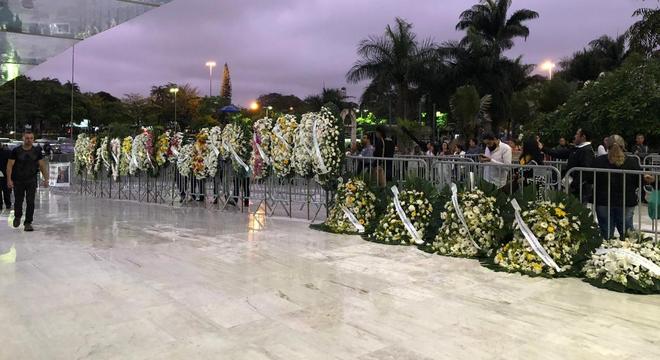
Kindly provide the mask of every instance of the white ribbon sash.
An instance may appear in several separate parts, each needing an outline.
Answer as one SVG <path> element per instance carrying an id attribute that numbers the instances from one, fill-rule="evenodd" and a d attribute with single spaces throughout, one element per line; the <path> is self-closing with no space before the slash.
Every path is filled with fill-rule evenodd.
<path id="1" fill-rule="evenodd" d="M 266 165 L 269 165 L 271 162 L 270 158 L 267 156 L 257 140 L 258 140 L 258 137 L 256 131 L 253 135 L 253 140 L 256 147 L 259 153 L 261 158 Z"/>
<path id="2" fill-rule="evenodd" d="M 464 217 L 464 215 L 460 207 L 458 199 L 458 193 L 456 184 L 452 182 L 451 187 L 452 194 L 451 198 L 456 214 L 467 232 L 468 237 L 471 242 L 476 249 L 481 250 L 481 248 L 474 240 L 471 234 L 470 230 Z"/>
<path id="3" fill-rule="evenodd" d="M 210 143 L 209 141 L 208 146 L 217 158 L 220 154 L 220 152 L 218 148 L 211 142 Z M 228 149 L 227 146 L 224 141 L 221 142 L 222 146 L 226 149 Z"/>
<path id="4" fill-rule="evenodd" d="M 394 196 L 393 201 L 398 215 L 404 226 L 416 244 L 421 244 L 424 242 L 419 235 L 417 231 L 405 213 L 401 205 L 399 198 L 398 199 L 399 193 L 398 188 L 394 185 L 391 189 Z"/>
<path id="5" fill-rule="evenodd" d="M 284 144 L 288 151 L 290 148 L 290 146 L 284 137 L 280 129 L 279 124 L 278 124 L 272 130 L 276 137 Z"/>
<path id="6" fill-rule="evenodd" d="M 561 272 L 561 270 L 540 243 L 537 238 L 531 230 L 525 223 L 522 218 L 521 213 L 521 209 L 516 199 L 512 199 L 511 203 L 515 211 L 515 221 L 519 226 L 522 233 L 524 237 L 532 249 L 541 259 L 547 266 L 555 268 L 556 272 Z"/>
<path id="7" fill-rule="evenodd" d="M 640 255 L 628 250 L 620 248 L 612 248 L 608 249 L 602 248 L 596 249 L 596 254 L 601 255 L 611 253 L 622 256 L 627 257 L 631 262 L 634 265 L 646 268 L 647 269 L 656 276 L 660 276 L 660 267 L 656 264 L 648 259 Z"/>
<path id="8" fill-rule="evenodd" d="M 110 168 L 110 164 L 107 159 L 105 155 L 105 154 L 107 150 L 107 143 L 105 143 L 105 148 L 102 148 L 100 152 L 101 158 L 106 169 L 108 169 Z M 102 143 L 103 145 L 103 142 Z"/>
<path id="9" fill-rule="evenodd" d="M 226 151 L 229 151 L 234 159 L 239 165 L 245 169 L 245 171 L 249 173 L 250 169 L 249 167 L 238 155 L 231 144 L 225 143 L 223 141 L 223 145 Z"/>
<path id="10" fill-rule="evenodd" d="M 355 216 L 349 209 L 342 205 L 341 204 L 341 208 L 344 213 L 346 218 L 351 222 L 358 232 L 358 233 L 362 233 L 366 232 L 364 227 L 358 220 Z"/>
<path id="11" fill-rule="evenodd" d="M 313 121 L 312 137 L 314 149 L 314 153 L 318 161 L 318 165 L 320 169 L 320 175 L 327 174 L 329 171 L 324 163 L 323 157 L 321 153 L 318 138 L 317 129 L 318 117 Z"/>

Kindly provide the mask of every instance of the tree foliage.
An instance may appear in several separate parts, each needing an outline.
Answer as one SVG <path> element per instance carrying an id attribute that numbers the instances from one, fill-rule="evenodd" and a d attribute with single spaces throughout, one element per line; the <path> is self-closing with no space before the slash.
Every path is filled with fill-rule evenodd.
<path id="1" fill-rule="evenodd" d="M 588 83 L 556 111 L 540 118 L 536 125 L 540 132 L 546 133 L 552 140 L 556 140 L 561 136 L 573 133 L 577 128 L 586 128 L 592 131 L 594 138 L 601 138 L 613 134 L 619 134 L 630 141 L 634 138 L 636 133 L 645 133 L 649 142 L 658 145 L 660 138 L 660 129 L 658 117 L 660 113 L 660 59 L 652 59 L 642 60 L 638 58 L 629 58 L 621 68 L 602 76 L 596 81 Z"/>
<path id="2" fill-rule="evenodd" d="M 228 105 L 232 103 L 232 88 L 230 72 L 227 62 L 224 65 L 222 85 L 221 88 L 221 93 L 220 95 L 224 103 Z"/>

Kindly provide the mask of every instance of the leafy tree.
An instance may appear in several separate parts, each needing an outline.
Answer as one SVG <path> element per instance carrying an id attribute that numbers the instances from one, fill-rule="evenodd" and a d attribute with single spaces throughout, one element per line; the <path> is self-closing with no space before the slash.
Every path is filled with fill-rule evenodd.
<path id="1" fill-rule="evenodd" d="M 569 81 L 578 81 L 582 82 L 590 80 L 596 79 L 602 71 L 601 69 L 600 60 L 596 53 L 587 49 L 585 49 L 575 53 L 570 57 L 561 60 L 559 64 L 561 69 L 557 75 Z"/>
<path id="2" fill-rule="evenodd" d="M 201 101 L 198 89 L 187 84 L 180 86 L 169 82 L 168 84 L 160 86 L 153 86 L 151 90 L 150 101 L 156 114 L 155 122 L 151 123 L 147 123 L 147 125 L 157 125 L 166 126 L 174 120 L 174 105 L 175 95 L 169 91 L 176 86 L 179 90 L 176 96 L 176 109 L 178 125 L 182 128 L 186 128 L 191 125 L 192 121 L 196 119 L 199 113 L 199 108 Z"/>
<path id="3" fill-rule="evenodd" d="M 221 91 L 221 95 L 220 95 L 223 100 L 224 104 L 228 105 L 232 103 L 232 88 L 230 72 L 227 62 L 224 65 L 223 77 Z"/>
<path id="4" fill-rule="evenodd" d="M 270 94 L 265 94 L 258 97 L 257 101 L 262 107 L 266 107 L 271 106 L 274 112 L 283 113 L 290 113 L 292 108 L 294 112 L 299 112 L 304 110 L 304 103 L 301 99 L 294 95 L 283 95 L 279 93 L 268 93 Z"/>
<path id="5" fill-rule="evenodd" d="M 321 107 L 326 106 L 330 103 L 338 109 L 350 108 L 357 107 L 349 102 L 347 97 L 345 88 L 337 89 L 339 88 L 325 88 L 325 86 L 320 94 L 307 96 L 304 101 L 308 111 L 319 111 Z"/>
<path id="6" fill-rule="evenodd" d="M 489 94 L 480 99 L 476 87 L 469 85 L 458 88 L 452 97 L 451 102 L 452 115 L 457 127 L 462 130 L 462 133 L 469 136 L 476 136 L 480 126 L 482 126 L 491 121 L 488 113 L 492 98 Z"/>
<path id="7" fill-rule="evenodd" d="M 633 17 L 641 16 L 642 18 L 633 24 L 628 30 L 626 34 L 630 44 L 630 50 L 646 56 L 658 56 L 660 53 L 660 30 L 660 8 L 653 9 L 647 8 L 640 8 L 633 13 Z"/>
<path id="8" fill-rule="evenodd" d="M 403 118 L 408 118 L 408 114 L 411 88 L 418 86 L 426 65 L 434 55 L 434 44 L 429 40 L 417 41 L 417 35 L 411 30 L 413 25 L 400 18 L 396 18 L 394 27 L 388 25 L 383 36 L 371 36 L 361 41 L 358 48 L 358 54 L 360 58 L 353 66 L 347 75 L 347 80 L 353 84 L 365 80 L 369 80 L 378 88 L 382 90 L 390 90 L 396 94 L 395 101 L 398 115 Z"/>
<path id="9" fill-rule="evenodd" d="M 600 59 L 601 67 L 604 71 L 609 71 L 620 66 L 623 62 L 627 54 L 626 45 L 626 39 L 625 35 L 621 35 L 615 38 L 605 35 L 604 35 L 599 38 L 594 40 L 589 43 L 592 49 Z"/>
<path id="10" fill-rule="evenodd" d="M 560 78 L 553 78 L 555 79 L 538 84 L 539 90 L 536 100 L 536 106 L 539 112 L 548 113 L 554 111 L 561 105 L 565 103 L 576 89 L 576 85 L 571 84 Z"/>
<path id="11" fill-rule="evenodd" d="M 529 35 L 529 29 L 524 23 L 529 20 L 535 19 L 539 17 L 538 13 L 534 11 L 526 9 L 521 9 L 514 12 L 511 16 L 507 18 L 509 10 L 513 0 L 483 0 L 478 4 L 474 5 L 471 9 L 465 10 L 460 16 L 460 20 L 456 27 L 457 30 L 464 30 L 468 31 L 468 35 L 463 41 L 473 42 L 475 37 L 480 38 L 485 46 L 494 54 L 498 54 L 504 50 L 511 49 L 514 44 L 513 40 L 517 37 L 522 37 L 526 39 Z"/>
<path id="12" fill-rule="evenodd" d="M 614 38 L 604 35 L 588 43 L 590 47 L 574 53 L 572 57 L 564 59 L 560 62 L 561 71 L 558 75 L 569 81 L 581 81 L 594 80 L 603 72 L 610 71 L 620 66 L 625 59 L 628 53 L 626 46 L 626 38 L 624 34 Z"/>
<path id="13" fill-rule="evenodd" d="M 658 124 L 658 114 L 660 114 L 660 59 L 641 60 L 640 58 L 631 56 L 619 69 L 605 74 L 596 81 L 588 83 L 555 112 L 540 118 L 535 125 L 540 131 L 546 133 L 550 140 L 556 140 L 560 137 L 573 132 L 580 127 L 588 128 L 592 131 L 594 138 L 600 138 L 613 134 L 619 134 L 631 141 L 637 132 L 646 133 L 650 144 L 657 146 L 660 142 L 660 128 Z"/>

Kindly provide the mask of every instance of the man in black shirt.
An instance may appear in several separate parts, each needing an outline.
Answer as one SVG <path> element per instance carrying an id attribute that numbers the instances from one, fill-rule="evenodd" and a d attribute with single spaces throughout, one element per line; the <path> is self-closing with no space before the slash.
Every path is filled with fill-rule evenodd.
<path id="1" fill-rule="evenodd" d="M 541 150 L 546 154 L 556 159 L 564 159 L 568 161 L 566 165 L 561 174 L 563 178 L 570 169 L 579 167 L 586 168 L 591 167 L 595 157 L 594 151 L 590 141 L 591 139 L 590 133 L 583 129 L 578 129 L 575 136 L 574 142 L 575 146 L 573 148 L 561 149 L 550 149 L 544 148 L 541 144 Z M 592 201 L 592 195 L 591 187 L 593 174 L 586 172 L 573 173 L 576 178 L 572 179 L 570 187 L 572 194 L 579 198 L 582 195 L 580 200 L 584 203 L 588 203 Z"/>
<path id="2" fill-rule="evenodd" d="M 11 191 L 7 184 L 7 179 L 8 179 L 6 170 L 8 161 L 10 157 L 11 152 L 5 144 L 0 144 L 0 212 L 3 208 L 3 202 L 6 209 L 9 210 L 11 209 Z"/>
<path id="3" fill-rule="evenodd" d="M 32 225 L 37 185 L 37 174 L 40 169 L 44 179 L 44 186 L 48 188 L 48 171 L 43 157 L 41 147 L 33 147 L 34 135 L 30 132 L 25 132 L 23 136 L 23 145 L 13 149 L 7 167 L 7 181 L 9 188 L 13 188 L 15 192 L 14 217 L 13 226 L 19 228 L 23 212 L 23 201 L 25 198 L 27 205 L 24 226 L 24 231 L 33 231 Z"/>

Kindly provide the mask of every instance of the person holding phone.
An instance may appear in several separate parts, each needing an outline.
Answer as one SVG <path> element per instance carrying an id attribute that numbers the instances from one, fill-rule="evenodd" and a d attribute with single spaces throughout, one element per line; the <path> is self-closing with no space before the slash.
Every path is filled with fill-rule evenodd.
<path id="1" fill-rule="evenodd" d="M 511 165 L 512 159 L 512 150 L 510 146 L 503 142 L 492 133 L 488 133 L 483 136 L 484 145 L 486 145 L 485 154 L 480 155 L 480 162 L 485 163 Z M 505 187 L 507 183 L 509 169 L 505 167 L 491 166 L 486 166 L 484 170 L 483 179 L 499 188 Z"/>
<path id="2" fill-rule="evenodd" d="M 34 140 L 33 132 L 27 131 L 23 135 L 23 144 L 12 150 L 7 166 L 7 184 L 10 189 L 14 189 L 15 195 L 13 227 L 19 228 L 23 213 L 23 200 L 27 202 L 25 217 L 24 230 L 29 232 L 34 230 L 32 226 L 35 203 L 35 198 L 37 186 L 37 176 L 40 169 L 44 180 L 42 185 L 47 188 L 49 184 L 48 178 L 49 176 L 47 167 L 43 157 L 42 148 L 33 146 Z"/>

